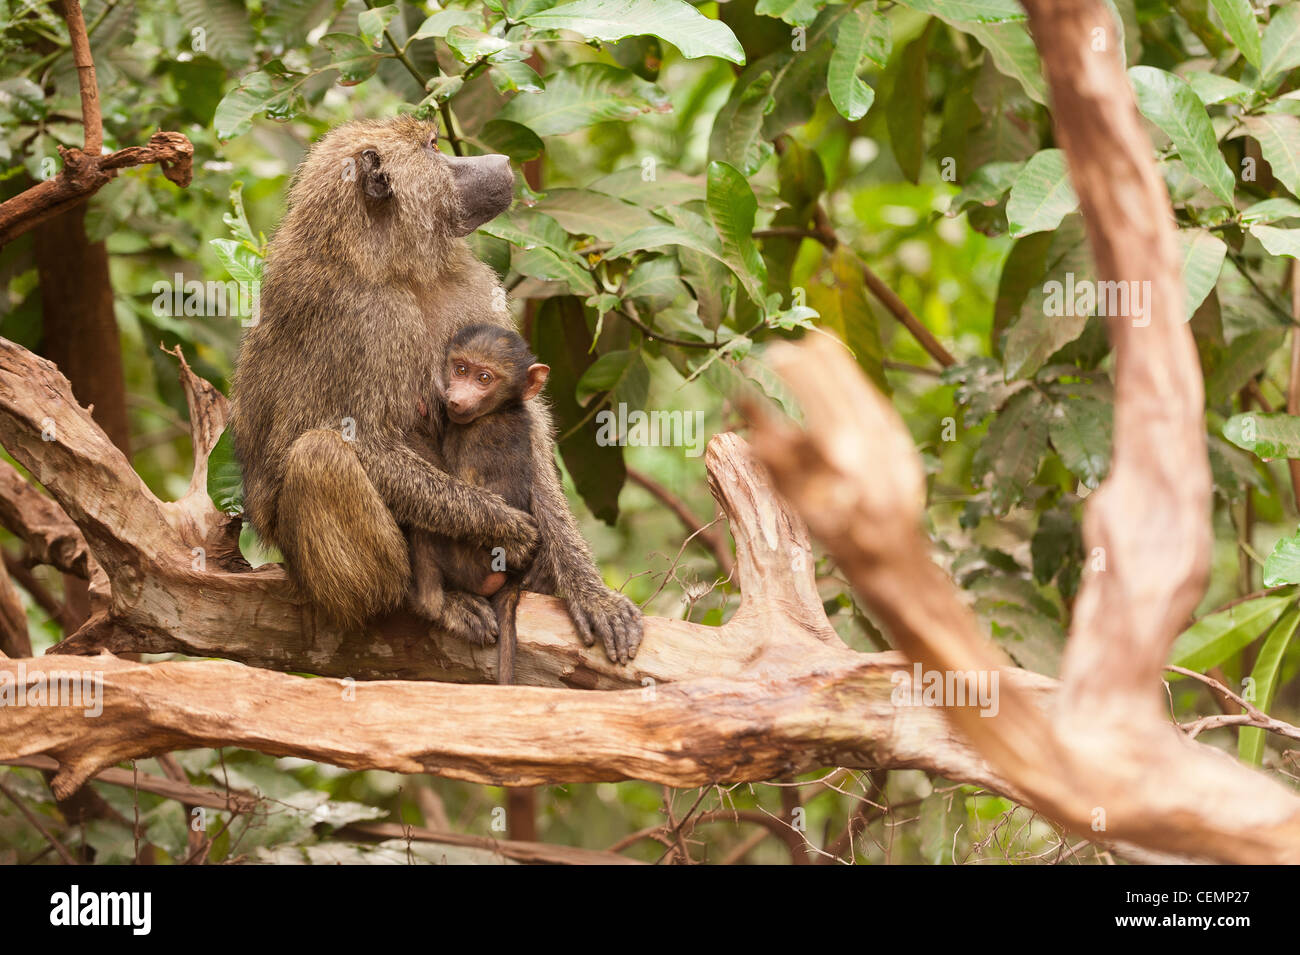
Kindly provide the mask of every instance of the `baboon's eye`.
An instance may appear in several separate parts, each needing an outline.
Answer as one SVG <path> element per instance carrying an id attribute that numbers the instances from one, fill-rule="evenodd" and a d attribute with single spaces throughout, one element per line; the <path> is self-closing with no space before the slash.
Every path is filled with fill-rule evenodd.
<path id="1" fill-rule="evenodd" d="M 478 380 L 481 384 L 486 385 L 492 381 L 492 375 L 486 371 L 480 373 L 478 376 Z"/>
<path id="2" fill-rule="evenodd" d="M 457 377 L 464 377 L 467 373 L 468 369 L 463 363 L 456 365 L 454 370 Z"/>

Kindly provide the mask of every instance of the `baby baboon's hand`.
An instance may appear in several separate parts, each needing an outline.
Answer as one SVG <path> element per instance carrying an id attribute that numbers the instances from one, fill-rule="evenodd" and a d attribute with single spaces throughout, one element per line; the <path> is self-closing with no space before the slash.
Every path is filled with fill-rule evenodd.
<path id="1" fill-rule="evenodd" d="M 585 645 L 591 646 L 599 639 L 611 661 L 625 665 L 634 657 L 641 642 L 643 631 L 642 613 L 639 607 L 623 594 L 609 589 L 597 580 L 578 587 L 568 595 L 566 602 L 569 613 Z"/>
<path id="2" fill-rule="evenodd" d="M 497 546 L 503 546 L 508 570 L 522 569 L 530 565 L 538 540 L 538 531 L 536 522 L 530 514 L 511 508 L 507 508 L 507 518 L 502 527 L 502 538 Z"/>

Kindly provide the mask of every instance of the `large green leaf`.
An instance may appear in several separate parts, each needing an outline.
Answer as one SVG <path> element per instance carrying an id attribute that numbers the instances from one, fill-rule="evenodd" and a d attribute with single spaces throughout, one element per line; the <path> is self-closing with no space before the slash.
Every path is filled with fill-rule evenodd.
<path id="1" fill-rule="evenodd" d="M 1219 664 L 1258 638 L 1276 621 L 1292 598 L 1265 596 L 1250 600 L 1200 619 L 1178 637 L 1171 650 L 1170 663 L 1202 673 Z"/>
<path id="2" fill-rule="evenodd" d="M 1278 687 L 1283 660 L 1300 623 L 1300 611 L 1293 606 L 1274 626 L 1261 648 L 1251 674 L 1254 685 L 1254 705 L 1266 714 L 1271 707 Z M 1264 730 L 1257 727 L 1240 727 L 1238 739 L 1238 754 L 1240 759 L 1248 764 L 1259 765 L 1262 759 L 1264 744 Z"/>
<path id="3" fill-rule="evenodd" d="M 1265 587 L 1273 587 L 1300 583 L 1300 533 L 1294 536 L 1280 538 L 1264 562 L 1262 579 Z"/>
<path id="4" fill-rule="evenodd" d="M 590 62 L 581 63 L 552 74 L 546 78 L 546 88 L 543 92 L 518 95 L 502 109 L 497 118 L 522 124 L 542 136 L 566 134 L 599 122 L 614 120 L 628 121 L 651 111 L 662 112 L 670 108 L 667 97 L 661 89 L 630 72 L 607 64 Z"/>
<path id="5" fill-rule="evenodd" d="M 919 11 L 940 17 L 946 20 L 969 22 L 996 23 L 1024 20 L 1027 16 L 1017 0 L 903 0 L 905 5 Z"/>
<path id="6" fill-rule="evenodd" d="M 984 23 L 955 21 L 945 17 L 950 24 L 973 37 L 987 50 L 999 72 L 1018 81 L 1027 95 L 1037 103 L 1047 104 L 1047 89 L 1036 47 L 1024 24 L 1019 22 Z"/>
<path id="7" fill-rule="evenodd" d="M 1233 203 L 1234 178 L 1219 150 L 1216 136 L 1205 107 L 1190 85 L 1174 74 L 1148 66 L 1134 66 L 1127 71 L 1136 93 L 1139 108 L 1143 115 L 1170 137 L 1188 171 L 1207 186 L 1230 207 Z"/>
<path id="8" fill-rule="evenodd" d="M 1288 198 L 1274 198 L 1260 201 L 1249 206 L 1239 214 L 1239 218 L 1243 225 L 1265 224 L 1282 219 L 1300 217 L 1300 203 Z"/>
<path id="9" fill-rule="evenodd" d="M 1256 237 L 1270 254 L 1274 255 L 1300 258 L 1300 229 L 1285 229 L 1259 224 L 1249 226 L 1250 233 Z"/>
<path id="10" fill-rule="evenodd" d="M 764 302 L 763 288 L 767 281 L 766 266 L 752 238 L 757 203 L 747 179 L 734 167 L 724 162 L 714 161 L 708 166 L 706 202 L 710 217 L 718 234 L 723 260 L 735 273 L 755 303 L 760 305 Z"/>
<path id="11" fill-rule="evenodd" d="M 1108 402 L 1092 398 L 1075 398 L 1055 404 L 1048 424 L 1052 443 L 1065 466 L 1088 488 L 1096 489 L 1108 472 L 1111 447 L 1112 405 Z"/>
<path id="12" fill-rule="evenodd" d="M 726 105 L 731 109 L 725 118 L 720 116 L 710 139 L 710 157 L 728 162 L 747 175 L 755 173 L 772 154 L 773 146 L 762 133 L 766 116 L 775 108 L 775 100 L 771 94 L 772 74 L 765 70 L 759 77 L 743 88 L 738 97 Z"/>
<path id="13" fill-rule="evenodd" d="M 1185 229 L 1178 232 L 1182 256 L 1181 278 L 1185 289 L 1185 318 L 1189 320 L 1217 283 L 1227 247 L 1222 240 L 1205 230 L 1197 229 Z"/>
<path id="14" fill-rule="evenodd" d="M 207 492 L 218 509 L 227 513 L 238 514 L 243 512 L 244 496 L 241 471 L 234 454 L 233 434 L 228 427 L 223 432 L 209 455 L 207 463 Z"/>
<path id="15" fill-rule="evenodd" d="M 1268 162 L 1274 176 L 1286 186 L 1293 194 L 1300 195 L 1300 118 L 1283 114 L 1269 114 L 1258 116 L 1244 116 L 1242 121 L 1248 133 L 1258 141 L 1264 157 Z"/>
<path id="16" fill-rule="evenodd" d="M 829 64 L 827 83 L 832 102 L 841 115 L 852 121 L 863 118 L 874 101 L 875 91 L 857 76 L 866 60 L 883 69 L 889 57 L 891 38 L 889 21 L 885 16 L 863 5 L 851 11 L 841 22 L 834 51 Z"/>
<path id="17" fill-rule="evenodd" d="M 1280 74 L 1300 65 L 1300 5 L 1289 3 L 1281 6 L 1274 13 L 1264 33 L 1262 44 L 1262 59 L 1259 72 L 1266 81 Z"/>
<path id="18" fill-rule="evenodd" d="M 1261 40 L 1253 9 L 1250 0 L 1210 0 L 1223 23 L 1225 31 L 1248 61 L 1258 69 L 1261 65 Z"/>
<path id="19" fill-rule="evenodd" d="M 1004 370 L 1008 380 L 1033 375 L 1056 352 L 1082 335 L 1096 307 L 1095 293 L 1090 308 L 1086 296 L 1078 292 L 1093 282 L 1092 264 L 1080 217 L 1076 215 L 1067 218 L 1053 235 L 1045 257 L 1046 274 L 1029 285 L 1015 321 L 1006 332 L 1003 347 Z"/>
<path id="20" fill-rule="evenodd" d="M 1036 153 L 1025 165 L 1012 184 L 1007 205 L 1007 216 L 1011 235 L 1018 237 L 1041 231 L 1050 231 L 1056 229 L 1063 217 L 1078 208 L 1078 198 L 1070 182 L 1064 152 L 1058 149 L 1047 149 Z"/>
<path id="21" fill-rule="evenodd" d="M 1280 459 L 1300 459 L 1300 418 L 1281 412 L 1266 413 L 1253 411 L 1233 415 L 1224 423 L 1223 436 L 1237 446 L 1265 460 Z"/>
<path id="22" fill-rule="evenodd" d="M 894 156 L 905 178 L 914 183 L 919 182 L 920 168 L 924 152 L 924 119 L 928 112 L 927 57 L 928 44 L 933 30 L 928 26 L 924 32 L 904 48 L 886 111 L 886 123 Z"/>
<path id="23" fill-rule="evenodd" d="M 577 235 L 589 235 L 606 242 L 617 242 L 640 229 L 659 224 L 659 220 L 643 208 L 588 189 L 560 189 L 549 189 L 545 198 L 534 207 L 535 211 L 551 216 L 568 232 Z"/>
<path id="24" fill-rule="evenodd" d="M 1025 390 L 1013 395 L 1000 413 L 994 419 L 983 442 L 975 455 L 972 465 L 972 477 L 975 482 L 990 488 L 993 507 L 1000 513 L 1004 513 L 1022 500 L 1036 473 L 1047 447 L 1048 430 L 1046 408 L 1042 397 L 1037 391 Z"/>
<path id="25" fill-rule="evenodd" d="M 590 39 L 613 41 L 629 36 L 652 35 L 672 43 L 687 58 L 715 56 L 741 64 L 745 63 L 745 53 L 732 31 L 722 22 L 708 18 L 683 0 L 577 0 L 523 17 L 525 22 L 538 29 L 575 31 Z"/>
<path id="26" fill-rule="evenodd" d="M 1266 327 L 1244 333 L 1235 338 L 1207 376 L 1206 383 L 1206 397 L 1208 405 L 1215 406 L 1227 401 L 1261 370 L 1277 349 L 1286 333 L 1286 329 L 1279 327 Z"/>

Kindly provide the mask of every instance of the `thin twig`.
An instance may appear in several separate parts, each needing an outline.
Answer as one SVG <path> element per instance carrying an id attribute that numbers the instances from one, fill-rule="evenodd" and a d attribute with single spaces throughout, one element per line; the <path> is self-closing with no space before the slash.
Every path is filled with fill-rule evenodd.
<path id="1" fill-rule="evenodd" d="M 680 498 L 646 474 L 629 467 L 626 475 L 634 482 L 646 490 L 674 513 L 686 528 L 704 544 L 714 557 L 724 575 L 730 576 L 734 567 L 734 561 L 729 549 L 720 534 L 713 530 L 705 531 L 704 526 Z"/>

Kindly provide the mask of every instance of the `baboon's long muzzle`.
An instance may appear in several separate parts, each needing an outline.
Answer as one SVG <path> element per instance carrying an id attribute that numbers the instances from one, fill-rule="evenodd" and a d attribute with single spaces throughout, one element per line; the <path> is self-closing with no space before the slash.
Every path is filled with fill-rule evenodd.
<path id="1" fill-rule="evenodd" d="M 467 235 L 508 208 L 513 198 L 513 175 L 507 155 L 491 154 L 486 156 L 463 157 L 446 157 L 460 201 L 462 219 L 454 231 L 459 237 Z"/>

